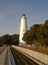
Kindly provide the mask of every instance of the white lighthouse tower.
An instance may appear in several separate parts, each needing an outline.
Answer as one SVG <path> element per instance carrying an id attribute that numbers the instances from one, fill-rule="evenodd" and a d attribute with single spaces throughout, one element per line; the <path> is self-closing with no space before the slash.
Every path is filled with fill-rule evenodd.
<path id="1" fill-rule="evenodd" d="M 20 31 L 19 40 L 19 45 L 25 45 L 27 43 L 22 40 L 22 39 L 24 35 L 24 34 L 27 30 L 27 19 L 25 15 L 24 13 L 21 19 Z"/>

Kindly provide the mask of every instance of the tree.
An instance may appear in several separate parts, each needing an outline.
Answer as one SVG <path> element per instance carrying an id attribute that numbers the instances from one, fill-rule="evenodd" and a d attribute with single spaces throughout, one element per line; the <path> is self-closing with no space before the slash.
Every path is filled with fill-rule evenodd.
<path id="1" fill-rule="evenodd" d="M 29 28 L 31 29 L 27 31 L 24 35 L 23 40 L 26 41 L 27 44 L 32 44 L 34 40 L 35 41 L 38 42 L 42 45 L 48 45 L 48 20 L 46 20 L 44 24 L 35 24 Z"/>
<path id="2" fill-rule="evenodd" d="M 12 44 L 17 45 L 18 45 L 19 41 L 19 36 L 20 35 L 16 34 L 11 35 L 7 34 L 0 37 L 0 46 L 1 44 L 8 45 L 14 45 Z"/>

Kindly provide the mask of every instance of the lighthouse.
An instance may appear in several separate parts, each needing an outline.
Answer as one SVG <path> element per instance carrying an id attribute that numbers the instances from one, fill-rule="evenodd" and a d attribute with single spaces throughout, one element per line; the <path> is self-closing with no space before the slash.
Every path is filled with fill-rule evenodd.
<path id="1" fill-rule="evenodd" d="M 26 45 L 26 41 L 25 43 L 22 39 L 24 35 L 24 34 L 27 30 L 27 19 L 24 13 L 23 16 L 21 18 L 20 30 L 19 41 L 19 45 Z"/>

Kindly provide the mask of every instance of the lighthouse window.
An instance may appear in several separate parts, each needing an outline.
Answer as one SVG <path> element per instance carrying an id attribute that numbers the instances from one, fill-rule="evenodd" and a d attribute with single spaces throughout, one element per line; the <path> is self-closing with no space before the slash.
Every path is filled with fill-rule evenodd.
<path id="1" fill-rule="evenodd" d="M 24 30 L 23 30 L 24 32 L 26 31 Z"/>

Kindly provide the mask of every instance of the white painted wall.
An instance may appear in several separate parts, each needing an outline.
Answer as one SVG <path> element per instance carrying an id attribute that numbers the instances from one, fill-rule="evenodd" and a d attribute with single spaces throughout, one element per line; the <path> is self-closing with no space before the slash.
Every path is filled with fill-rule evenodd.
<path id="1" fill-rule="evenodd" d="M 21 19 L 20 31 L 19 42 L 23 44 L 25 43 L 22 39 L 24 35 L 24 34 L 27 30 L 27 20 L 25 15 L 23 15 Z"/>

